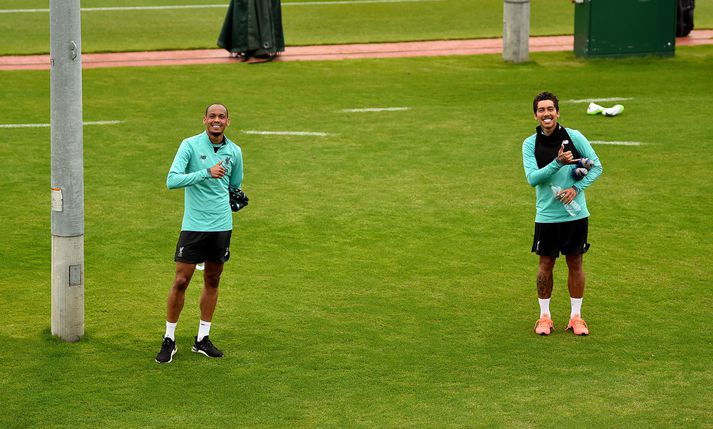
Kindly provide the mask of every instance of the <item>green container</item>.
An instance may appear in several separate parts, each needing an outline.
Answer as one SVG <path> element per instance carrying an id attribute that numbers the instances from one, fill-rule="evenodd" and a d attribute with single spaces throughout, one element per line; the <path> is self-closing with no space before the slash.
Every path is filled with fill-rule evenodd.
<path id="1" fill-rule="evenodd" d="M 676 13 L 677 0 L 585 0 L 581 3 L 575 3 L 574 53 L 577 57 L 616 57 L 646 55 L 674 56 L 675 49 Z"/>

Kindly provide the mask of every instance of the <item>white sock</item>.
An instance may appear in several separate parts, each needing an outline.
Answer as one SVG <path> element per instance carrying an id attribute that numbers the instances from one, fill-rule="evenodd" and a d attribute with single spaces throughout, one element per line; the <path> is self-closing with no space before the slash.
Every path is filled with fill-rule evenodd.
<path id="1" fill-rule="evenodd" d="M 202 320 L 200 320 L 198 333 L 197 337 L 197 341 L 200 342 L 204 337 L 209 335 L 210 328 L 211 326 L 211 322 L 206 322 Z"/>
<path id="2" fill-rule="evenodd" d="M 571 313 L 570 318 L 572 318 L 575 314 L 581 316 L 581 307 L 583 298 L 571 298 Z"/>
<path id="3" fill-rule="evenodd" d="M 540 307 L 540 317 L 543 317 L 546 313 L 549 317 L 550 313 L 549 306 L 550 302 L 550 298 L 546 299 L 538 299 Z"/>
<path id="4" fill-rule="evenodd" d="M 164 337 L 165 338 L 170 338 L 170 339 L 175 341 L 175 331 L 177 323 L 173 323 L 166 321 L 166 331 Z"/>

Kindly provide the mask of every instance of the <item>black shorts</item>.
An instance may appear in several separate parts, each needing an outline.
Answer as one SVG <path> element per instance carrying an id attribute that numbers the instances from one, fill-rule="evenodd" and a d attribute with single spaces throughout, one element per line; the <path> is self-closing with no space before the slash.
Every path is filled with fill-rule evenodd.
<path id="1" fill-rule="evenodd" d="M 585 254 L 591 245 L 587 242 L 588 228 L 588 218 L 578 220 L 556 223 L 535 223 L 535 229 L 532 248 L 531 251 L 542 256 L 549 256 L 555 258 L 559 256 L 560 252 L 565 255 Z"/>
<path id="2" fill-rule="evenodd" d="M 181 231 L 176 248 L 174 259 L 177 262 L 181 262 L 195 264 L 207 261 L 215 263 L 225 263 L 230 257 L 230 242 L 232 231 L 209 232 Z"/>

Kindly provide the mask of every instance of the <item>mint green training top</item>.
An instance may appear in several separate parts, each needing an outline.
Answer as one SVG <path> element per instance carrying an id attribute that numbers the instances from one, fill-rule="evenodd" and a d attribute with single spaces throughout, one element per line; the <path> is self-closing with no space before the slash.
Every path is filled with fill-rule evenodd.
<path id="1" fill-rule="evenodd" d="M 176 154 L 168 174 L 166 184 L 169 189 L 185 188 L 184 214 L 181 230 L 186 231 L 213 232 L 232 230 L 232 213 L 229 203 L 228 186 L 240 187 L 243 179 L 243 162 L 241 149 L 226 137 L 216 153 L 214 147 L 208 136 L 206 131 L 198 135 L 183 140 Z M 226 172 L 225 176 L 219 179 L 212 178 L 207 170 L 222 160 Z"/>
<path id="2" fill-rule="evenodd" d="M 601 162 L 587 139 L 577 130 L 565 128 L 576 148 L 582 156 L 590 159 L 594 162 L 594 166 L 585 177 L 577 181 L 572 176 L 572 170 L 577 166 L 571 165 L 561 165 L 555 159 L 542 168 L 538 168 L 535 152 L 536 133 L 524 140 L 522 148 L 523 163 L 526 177 L 529 184 L 536 188 L 536 212 L 535 223 L 555 223 L 572 221 L 588 217 L 590 214 L 587 208 L 584 190 L 592 184 L 601 174 L 603 170 Z M 562 190 L 575 186 L 577 194 L 574 199 L 581 207 L 581 211 L 575 216 L 571 216 L 560 201 L 556 199 L 551 188 L 552 185 L 559 186 Z"/>

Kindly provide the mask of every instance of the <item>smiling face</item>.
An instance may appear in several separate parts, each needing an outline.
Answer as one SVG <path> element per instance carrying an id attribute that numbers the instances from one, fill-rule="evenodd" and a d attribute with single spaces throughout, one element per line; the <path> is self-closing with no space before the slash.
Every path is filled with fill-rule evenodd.
<path id="1" fill-rule="evenodd" d="M 550 135 L 555 129 L 557 125 L 557 121 L 559 117 L 559 112 L 553 100 L 543 100 L 538 102 L 535 111 L 535 118 L 539 123 L 543 131 L 546 135 Z"/>
<path id="2" fill-rule="evenodd" d="M 220 104 L 214 104 L 209 106 L 204 117 L 203 121 L 206 126 L 206 129 L 211 139 L 221 141 L 225 130 L 229 126 L 230 122 L 226 107 Z"/>

